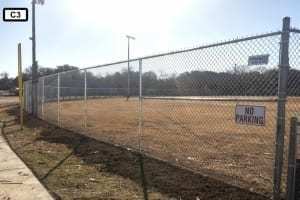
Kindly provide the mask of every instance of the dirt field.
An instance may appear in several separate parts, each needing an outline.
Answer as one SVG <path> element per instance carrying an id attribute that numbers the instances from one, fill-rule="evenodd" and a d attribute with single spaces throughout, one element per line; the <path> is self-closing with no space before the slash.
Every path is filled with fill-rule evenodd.
<path id="1" fill-rule="evenodd" d="M 50 125 L 45 122 L 26 116 L 24 131 L 20 131 L 20 127 L 18 123 L 18 107 L 14 105 L 0 105 L 0 119 L 6 121 L 5 136 L 14 150 L 34 172 L 55 198 L 56 199 L 88 199 L 115 200 L 119 199 L 124 200 L 143 199 L 138 156 L 134 153 L 123 148 L 116 147 L 85 136 Z M 228 200 L 240 200 L 244 199 L 255 200 L 267 200 L 265 196 L 259 195 L 249 191 L 234 187 L 225 183 L 193 172 L 189 170 L 185 170 L 149 157 L 144 157 L 144 169 L 146 173 L 147 183 L 147 189 L 150 200 L 193 200 L 197 199 Z"/>
<path id="2" fill-rule="evenodd" d="M 143 106 L 144 120 L 142 131 L 141 147 L 145 154 L 169 162 L 174 165 L 184 167 L 237 186 L 268 195 L 272 192 L 272 179 L 274 156 L 274 143 L 276 123 L 276 102 L 270 102 L 218 102 L 159 100 L 144 100 Z M 61 103 L 61 110 L 60 114 L 61 126 L 71 130 L 78 131 L 96 139 L 131 148 L 138 149 L 139 140 L 138 123 L 138 100 L 133 98 L 129 102 L 122 98 L 111 98 L 109 99 L 100 99 L 88 100 L 87 113 L 87 129 L 84 128 L 84 119 L 85 107 L 83 101 L 65 101 Z M 266 107 L 266 126 L 252 126 L 236 124 L 234 118 L 236 104 L 249 105 L 258 105 Z M 53 123 L 57 123 L 57 104 L 49 103 L 44 106 L 44 119 Z M 288 119 L 300 110 L 300 102 L 297 98 L 289 99 L 287 106 Z M 289 130 L 289 121 L 285 129 Z"/>

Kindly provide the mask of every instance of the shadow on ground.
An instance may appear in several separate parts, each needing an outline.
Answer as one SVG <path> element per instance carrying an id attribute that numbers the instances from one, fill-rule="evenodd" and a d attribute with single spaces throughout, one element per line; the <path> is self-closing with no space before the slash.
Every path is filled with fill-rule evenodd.
<path id="1" fill-rule="evenodd" d="M 47 178 L 58 169 L 72 156 L 76 156 L 84 164 L 95 168 L 99 171 L 120 176 L 125 179 L 129 179 L 139 185 L 141 185 L 140 166 L 138 154 L 127 150 L 127 149 L 119 147 L 90 138 L 83 135 L 55 127 L 40 120 L 34 119 L 28 116 L 25 121 L 25 127 L 34 130 L 41 130 L 36 138 L 32 142 L 39 142 L 64 145 L 70 150 L 61 160 L 42 174 L 37 175 L 47 187 Z M 187 199 L 220 199 L 224 200 L 229 199 L 251 199 L 256 200 L 265 199 L 269 199 L 268 197 L 226 184 L 226 183 L 189 171 L 149 157 L 144 156 L 144 167 L 147 183 L 147 188 L 151 198 L 151 194 L 157 192 L 161 193 L 167 199 L 173 198 L 186 200 Z M 16 106 L 11 106 L 7 111 L 8 114 L 17 118 L 18 110 Z M 14 124 L 17 120 L 8 123 L 8 128 Z M 26 148 L 25 144 L 18 148 Z M 88 199 L 99 199 L 97 197 Z M 57 193 L 55 190 L 51 192 Z M 28 142 L 26 145 L 31 145 Z M 153 198 L 154 199 L 162 199 L 160 198 Z"/>

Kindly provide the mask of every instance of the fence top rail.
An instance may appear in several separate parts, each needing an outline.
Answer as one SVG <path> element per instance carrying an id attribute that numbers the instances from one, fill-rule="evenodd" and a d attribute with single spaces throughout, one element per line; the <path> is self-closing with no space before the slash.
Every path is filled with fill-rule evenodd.
<path id="1" fill-rule="evenodd" d="M 143 96 L 143 99 L 163 100 L 179 100 L 198 101 L 231 101 L 250 102 L 277 102 L 278 100 L 279 99 L 275 96 L 229 96 L 159 96 L 155 97 L 151 96 Z M 300 97 L 290 96 L 288 98 L 287 96 L 287 101 L 300 101 Z"/>
<path id="2" fill-rule="evenodd" d="M 272 36 L 279 35 L 283 32 L 280 31 L 275 31 L 277 32 L 272 32 L 264 34 L 252 36 L 241 38 L 230 40 L 222 42 L 209 44 L 196 47 L 192 48 L 174 51 L 167 52 L 165 53 L 155 54 L 147 56 L 135 58 L 129 60 L 127 59 L 122 61 L 111 63 L 104 64 L 90 67 L 84 69 L 91 69 L 95 68 L 104 67 L 117 64 L 127 63 L 128 61 L 131 62 L 137 61 L 141 59 L 145 60 L 146 59 L 150 59 L 152 58 L 165 56 L 183 53 L 193 51 L 209 48 L 214 47 L 226 45 L 236 43 L 241 42 L 258 39 Z"/>
<path id="3" fill-rule="evenodd" d="M 129 62 L 134 62 L 143 59 L 143 60 L 148 59 L 165 56 L 183 53 L 193 51 L 205 49 L 215 47 L 222 46 L 235 43 L 248 41 L 258 39 L 274 36 L 279 35 L 283 32 L 281 31 L 273 31 L 275 32 L 271 32 L 263 34 L 245 37 L 229 40 L 221 42 L 204 45 L 192 48 L 184 49 L 183 50 L 171 51 L 164 53 L 155 54 L 146 56 L 129 59 L 108 63 L 103 64 L 80 69 L 69 70 L 57 73 L 39 77 L 41 78 L 45 78 L 53 76 L 59 74 L 68 73 L 74 71 L 85 71 L 91 69 L 104 67 L 121 64 Z M 289 31 L 300 33 L 300 30 L 294 28 Z"/>
<path id="4" fill-rule="evenodd" d="M 300 29 L 296 28 L 292 28 L 291 27 L 290 32 L 296 33 L 300 33 Z"/>
<path id="5" fill-rule="evenodd" d="M 198 101 L 231 101 L 250 102 L 275 102 L 277 101 L 277 97 L 273 96 L 266 97 L 250 96 L 207 96 L 186 96 L 182 97 L 178 96 L 172 96 L 168 97 L 166 96 L 158 97 L 144 96 L 143 99 L 162 100 L 171 100 Z"/>

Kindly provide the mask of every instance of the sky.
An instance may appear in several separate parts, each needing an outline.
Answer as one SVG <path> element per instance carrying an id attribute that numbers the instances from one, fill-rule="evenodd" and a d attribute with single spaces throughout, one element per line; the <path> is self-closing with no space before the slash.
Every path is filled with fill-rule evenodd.
<path id="1" fill-rule="evenodd" d="M 36 14 L 37 58 L 39 65 L 46 67 L 55 67 L 59 65 L 68 64 L 82 68 L 127 59 L 127 42 L 126 35 L 133 35 L 137 39 L 131 42 L 131 57 L 139 57 L 179 49 L 192 47 L 204 44 L 267 32 L 280 30 L 282 25 L 282 18 L 290 15 L 292 27 L 300 27 L 300 0 L 294 0 L 125 0 L 45 0 L 45 5 L 37 5 Z M 8 72 L 11 78 L 17 75 L 17 44 L 22 42 L 23 68 L 29 67 L 31 63 L 31 42 L 29 38 L 31 34 L 31 21 L 15 23 L 0 20 L 0 72 Z M 28 7 L 31 19 L 31 0 L 0 0 L 1 17 L 3 7 Z"/>

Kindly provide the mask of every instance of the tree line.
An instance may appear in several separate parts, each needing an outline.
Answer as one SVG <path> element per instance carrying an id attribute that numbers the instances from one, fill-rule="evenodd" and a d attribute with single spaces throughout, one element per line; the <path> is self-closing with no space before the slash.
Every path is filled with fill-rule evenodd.
<path id="1" fill-rule="evenodd" d="M 0 74 L 0 90 L 4 90 L 8 91 L 13 90 L 16 88 L 17 84 L 17 78 L 9 78 L 9 74 L 5 72 L 4 72 Z"/>
<path id="2" fill-rule="evenodd" d="M 142 87 L 143 95 L 148 96 L 276 96 L 278 84 L 278 69 L 263 70 L 259 70 L 252 71 L 243 69 L 239 70 L 235 69 L 225 72 L 201 71 L 194 71 L 184 72 L 177 74 L 173 74 L 163 78 L 153 71 L 147 71 L 142 74 Z M 87 77 L 87 92 L 88 96 L 126 96 L 128 92 L 127 84 L 128 72 L 126 68 L 118 72 L 101 75 L 88 71 L 86 75 Z M 77 70 L 67 73 L 62 73 L 60 83 L 62 96 L 84 96 L 84 71 Z M 295 69 L 291 69 L 289 74 L 288 83 L 288 95 L 293 96 L 300 96 L 300 71 Z M 139 71 L 130 71 L 130 96 L 137 96 L 139 92 Z M 49 77 L 45 82 L 49 89 L 57 87 L 57 77 Z M 56 89 L 53 92 L 55 95 Z"/>
<path id="3" fill-rule="evenodd" d="M 274 96 L 277 94 L 278 80 L 278 69 L 262 70 L 257 70 L 253 71 L 242 69 L 233 68 L 233 70 L 225 72 L 201 71 L 189 71 L 162 77 L 153 71 L 147 71 L 142 74 L 142 83 L 143 95 L 148 96 Z M 102 75 L 88 71 L 86 75 L 87 79 L 87 92 L 88 96 L 126 96 L 128 92 L 127 84 L 128 72 L 126 68 L 118 72 Z M 83 70 L 78 70 L 76 66 L 64 65 L 56 68 L 49 68 L 39 67 L 39 76 L 42 77 L 60 72 L 60 86 L 61 96 L 84 96 L 85 75 Z M 288 83 L 288 95 L 293 96 L 300 96 L 300 71 L 295 69 L 291 69 L 289 74 Z M 44 79 L 44 85 L 46 89 L 46 96 L 53 97 L 57 95 L 57 74 Z M 137 96 L 139 91 L 139 71 L 130 70 L 130 96 Z M 0 90 L 5 90 L 13 87 L 17 87 L 17 83 L 16 79 L 9 79 L 7 74 L 1 76 L 0 83 Z M 24 80 L 29 80 L 31 76 L 31 71 L 29 67 L 24 73 Z M 64 72 L 69 70 L 74 70 L 70 72 Z"/>

